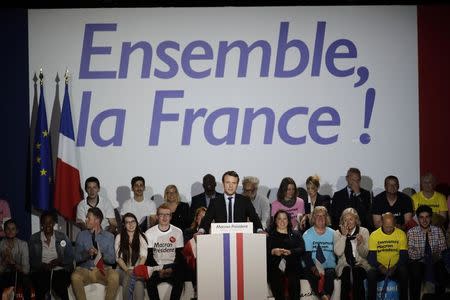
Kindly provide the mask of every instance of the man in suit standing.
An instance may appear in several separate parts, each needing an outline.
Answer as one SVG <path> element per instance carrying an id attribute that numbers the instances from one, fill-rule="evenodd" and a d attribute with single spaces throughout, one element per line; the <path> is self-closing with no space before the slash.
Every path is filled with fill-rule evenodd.
<path id="1" fill-rule="evenodd" d="M 234 171 L 226 171 L 222 177 L 222 181 L 224 188 L 224 195 L 210 202 L 205 216 L 202 220 L 198 233 L 202 234 L 209 231 L 212 220 L 218 223 L 246 222 L 249 221 L 253 222 L 253 226 L 254 232 L 263 232 L 263 228 L 260 220 L 250 199 L 249 199 L 242 195 L 236 193 L 237 188 L 239 181 L 239 175 Z"/>
<path id="2" fill-rule="evenodd" d="M 341 190 L 334 193 L 331 205 L 332 228 L 337 229 L 339 225 L 339 221 L 342 213 L 346 208 L 352 207 L 357 211 L 361 222 L 361 226 L 366 228 L 370 231 L 373 229 L 371 215 L 371 211 L 372 193 L 360 187 L 361 179 L 361 173 L 359 169 L 355 168 L 350 168 L 347 172 L 346 178 L 347 182 L 347 186 Z"/>
<path id="3" fill-rule="evenodd" d="M 196 210 L 201 207 L 208 207 L 211 201 L 218 198 L 223 197 L 223 194 L 217 193 L 215 189 L 216 187 L 216 180 L 214 176 L 210 174 L 206 174 L 203 178 L 203 184 L 204 192 L 192 197 L 190 209 L 191 219 L 194 219 Z"/>

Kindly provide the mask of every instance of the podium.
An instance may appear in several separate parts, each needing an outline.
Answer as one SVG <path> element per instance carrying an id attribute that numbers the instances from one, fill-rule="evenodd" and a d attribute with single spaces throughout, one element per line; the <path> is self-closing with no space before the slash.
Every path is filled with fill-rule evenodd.
<path id="1" fill-rule="evenodd" d="M 197 294 L 199 300 L 221 299 L 226 300 L 263 299 L 267 299 L 267 279 L 266 256 L 266 236 L 263 234 L 253 234 L 252 223 L 214 223 L 210 225 L 216 228 L 211 230 L 215 234 L 203 235 L 197 236 Z"/>

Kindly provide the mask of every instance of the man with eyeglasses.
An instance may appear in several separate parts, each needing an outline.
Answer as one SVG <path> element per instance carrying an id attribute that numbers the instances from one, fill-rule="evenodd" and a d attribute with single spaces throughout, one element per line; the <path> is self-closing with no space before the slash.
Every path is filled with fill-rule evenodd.
<path id="1" fill-rule="evenodd" d="M 170 300 L 180 299 L 183 286 L 183 276 L 184 275 L 182 250 L 184 245 L 182 230 L 177 227 L 170 224 L 172 215 L 168 204 L 164 203 L 157 209 L 157 224 L 146 231 L 145 233 L 148 243 L 148 252 L 146 265 L 152 267 L 154 273 L 150 274 L 147 283 L 147 290 L 150 299 L 160 299 L 158 292 L 157 285 L 162 282 L 167 282 L 172 285 Z"/>
<path id="2" fill-rule="evenodd" d="M 258 195 L 259 180 L 257 177 L 251 176 L 245 176 L 242 182 L 243 190 L 242 194 L 250 199 L 259 217 L 264 228 L 265 229 L 268 225 L 270 221 L 270 207 L 268 198 L 263 195 L 259 194 Z"/>

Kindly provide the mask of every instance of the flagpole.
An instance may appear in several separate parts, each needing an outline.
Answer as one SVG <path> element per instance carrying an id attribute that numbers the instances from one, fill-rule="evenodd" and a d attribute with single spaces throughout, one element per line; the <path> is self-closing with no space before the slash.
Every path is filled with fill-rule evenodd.
<path id="1" fill-rule="evenodd" d="M 70 241 L 73 241 L 73 223 L 71 220 L 67 219 L 66 220 L 66 231 Z M 66 70 L 64 74 L 64 81 L 66 85 L 70 82 L 69 81 L 70 77 L 68 68 L 66 66 Z"/>

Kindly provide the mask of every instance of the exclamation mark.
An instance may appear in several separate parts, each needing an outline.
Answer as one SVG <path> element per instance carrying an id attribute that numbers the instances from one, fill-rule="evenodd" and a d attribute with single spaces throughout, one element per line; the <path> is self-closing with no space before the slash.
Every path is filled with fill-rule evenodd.
<path id="1" fill-rule="evenodd" d="M 375 100 L 375 89 L 373 88 L 369 88 L 366 93 L 365 102 L 364 126 L 365 129 L 368 129 L 370 124 L 373 108 Z M 362 144 L 366 144 L 370 143 L 371 139 L 370 135 L 367 133 L 362 133 L 360 136 L 360 141 Z"/>

